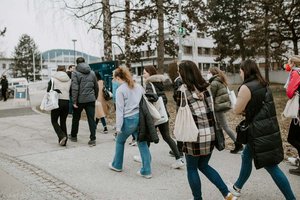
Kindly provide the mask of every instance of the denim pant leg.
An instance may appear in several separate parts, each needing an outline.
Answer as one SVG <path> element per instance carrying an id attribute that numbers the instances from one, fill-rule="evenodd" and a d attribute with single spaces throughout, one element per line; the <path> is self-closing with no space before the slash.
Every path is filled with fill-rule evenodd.
<path id="1" fill-rule="evenodd" d="M 232 129 L 228 126 L 228 123 L 224 112 L 217 112 L 215 113 L 219 124 L 220 124 L 220 126 L 227 134 L 235 143 L 236 140 L 236 135 Z"/>
<path id="2" fill-rule="evenodd" d="M 265 167 L 265 168 L 271 176 L 274 181 L 287 200 L 294 200 L 296 199 L 294 195 L 289 182 L 286 176 L 285 175 L 278 166 L 279 165 L 273 165 L 275 166 L 271 166 Z"/>
<path id="3" fill-rule="evenodd" d="M 217 171 L 208 164 L 209 161 L 211 157 L 211 154 L 210 154 L 206 156 L 200 156 L 200 158 L 198 164 L 198 168 L 213 184 L 217 187 L 224 197 L 229 193 L 229 191 L 226 185 Z"/>
<path id="4" fill-rule="evenodd" d="M 116 142 L 115 155 L 112 164 L 112 166 L 116 168 L 117 169 L 122 170 L 123 166 L 124 148 L 125 143 L 128 137 L 135 132 L 137 132 L 139 123 L 139 114 L 137 114 L 126 118 L 124 118 L 123 125 L 121 129 L 121 133 L 117 135 Z"/>
<path id="5" fill-rule="evenodd" d="M 201 183 L 200 177 L 198 173 L 198 163 L 200 158 L 199 156 L 195 156 L 187 155 L 186 153 L 186 159 L 187 175 L 188 181 L 193 194 L 194 200 L 202 200 Z"/>
<path id="6" fill-rule="evenodd" d="M 150 175 L 152 173 L 151 170 L 151 160 L 152 160 L 150 151 L 148 146 L 147 141 L 139 142 L 138 140 L 138 146 L 140 153 L 140 154 L 142 161 L 142 166 L 140 170 L 140 173 L 143 175 Z M 138 131 L 137 131 L 133 134 L 135 138 L 138 138 Z"/>
<path id="7" fill-rule="evenodd" d="M 241 189 L 243 189 L 242 188 L 250 176 L 251 175 L 252 167 L 252 157 L 251 153 L 250 148 L 247 143 L 242 153 L 242 161 L 240 173 L 238 178 L 234 185 L 238 188 Z"/>
<path id="8" fill-rule="evenodd" d="M 90 133 L 90 140 L 96 140 L 96 123 L 94 118 L 95 114 L 95 102 L 88 102 L 90 103 L 85 103 L 84 108 L 86 112 L 88 122 Z"/>

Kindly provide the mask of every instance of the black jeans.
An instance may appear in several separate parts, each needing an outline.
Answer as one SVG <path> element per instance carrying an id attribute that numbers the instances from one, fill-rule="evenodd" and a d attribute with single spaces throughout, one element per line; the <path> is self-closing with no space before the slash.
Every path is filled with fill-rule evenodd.
<path id="1" fill-rule="evenodd" d="M 5 102 L 7 99 L 7 89 L 2 88 L 1 91 L 2 89 L 2 97 L 4 100 Z"/>
<path id="2" fill-rule="evenodd" d="M 78 106 L 78 108 L 74 108 L 73 113 L 72 125 L 71 136 L 73 137 L 77 137 L 79 125 L 80 117 L 81 119 L 81 114 L 83 110 L 84 109 L 86 113 L 89 126 L 90 134 L 90 140 L 96 140 L 96 123 L 94 118 L 95 116 L 95 101 L 93 102 L 83 103 L 79 103 Z"/>
<path id="3" fill-rule="evenodd" d="M 294 119 L 292 119 L 289 130 L 288 137 L 287 139 L 290 144 L 297 149 L 298 153 L 298 156 L 300 156 L 300 125 L 298 124 L 295 125 L 294 123 Z"/>
<path id="4" fill-rule="evenodd" d="M 169 146 L 173 152 L 175 156 L 176 159 L 179 159 L 180 158 L 180 154 L 177 146 L 175 142 L 171 137 L 169 133 L 169 120 L 168 122 L 161 124 L 157 126 L 164 140 Z"/>
<path id="5" fill-rule="evenodd" d="M 63 100 L 59 99 L 59 108 L 55 109 L 51 111 L 51 122 L 54 129 L 59 139 L 59 142 L 63 137 L 67 137 L 67 133 L 66 120 L 68 115 L 69 107 L 69 100 Z M 60 123 L 58 123 L 58 122 L 58 117 L 60 121 Z"/>

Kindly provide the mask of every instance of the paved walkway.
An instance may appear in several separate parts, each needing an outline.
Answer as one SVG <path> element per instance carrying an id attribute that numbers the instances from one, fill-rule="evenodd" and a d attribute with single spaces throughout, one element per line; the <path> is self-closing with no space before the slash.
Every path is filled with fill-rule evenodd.
<path id="1" fill-rule="evenodd" d="M 29 107 L 38 105 L 44 95 L 40 92 L 31 93 L 31 103 L 26 105 L 16 104 L 10 99 L 6 102 L 0 102 L 0 199 L 52 199 L 86 199 L 115 200 L 119 199 L 134 200 L 177 200 L 193 198 L 186 177 L 186 169 L 175 170 L 170 167 L 175 160 L 168 155 L 169 148 L 165 142 L 161 139 L 160 143 L 151 145 L 153 178 L 148 180 L 135 175 L 141 165 L 133 161 L 133 156 L 138 154 L 138 148 L 126 144 L 124 160 L 124 171 L 119 174 L 108 169 L 108 163 L 112 161 L 115 145 L 112 135 L 113 131 L 109 126 L 110 134 L 102 134 L 100 130 L 97 131 L 97 147 L 88 147 L 89 133 L 87 121 L 81 121 L 77 143 L 69 142 L 67 147 L 62 147 L 57 144 L 57 139 L 50 122 L 50 115 L 31 111 Z M 254 169 L 251 177 L 243 190 L 241 199 L 274 200 L 285 199 L 266 171 Z M 219 152 L 215 149 L 210 163 L 219 171 L 224 180 L 234 181 L 238 174 L 240 166 L 240 155 L 233 155 L 226 151 Z M 202 183 L 203 199 L 214 200 L 222 199 L 220 192 L 203 176 L 201 176 Z M 288 174 L 289 165 L 283 162 L 280 166 L 287 175 L 298 199 L 300 199 L 299 177 Z M 68 129 L 72 119 L 68 118 Z"/>

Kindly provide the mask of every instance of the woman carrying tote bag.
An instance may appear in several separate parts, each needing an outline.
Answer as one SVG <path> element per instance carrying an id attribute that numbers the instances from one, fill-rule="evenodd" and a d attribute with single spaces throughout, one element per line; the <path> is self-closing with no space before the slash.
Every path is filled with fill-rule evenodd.
<path id="1" fill-rule="evenodd" d="M 157 71 L 154 66 L 145 66 L 144 68 L 143 75 L 146 85 L 146 90 L 145 88 L 146 94 L 151 94 L 156 93 L 160 99 L 161 98 L 162 98 L 166 109 L 167 99 L 167 98 L 164 92 L 164 86 L 163 84 L 164 76 L 160 74 L 157 74 Z M 171 166 L 172 168 L 177 169 L 181 168 L 185 165 L 180 155 L 179 151 L 175 142 L 171 137 L 169 131 L 169 121 L 165 121 L 167 122 L 160 124 L 156 126 L 159 130 L 162 136 L 164 141 L 168 144 L 175 156 L 176 161 Z M 166 111 L 168 114 L 167 110 Z"/>
<path id="2" fill-rule="evenodd" d="M 183 152 L 185 153 L 187 169 L 187 174 L 188 180 L 194 199 L 202 199 L 201 184 L 198 169 L 218 188 L 225 200 L 230 200 L 235 199 L 220 176 L 217 171 L 208 164 L 209 160 L 210 160 L 215 143 L 215 122 L 213 112 L 213 100 L 207 88 L 209 85 L 204 79 L 195 63 L 187 60 L 188 61 L 182 61 L 179 65 L 178 70 L 182 80 L 183 84 L 178 90 L 177 98 L 177 106 L 185 106 L 187 103 L 191 111 L 194 121 L 199 130 L 197 142 L 183 142 Z"/>

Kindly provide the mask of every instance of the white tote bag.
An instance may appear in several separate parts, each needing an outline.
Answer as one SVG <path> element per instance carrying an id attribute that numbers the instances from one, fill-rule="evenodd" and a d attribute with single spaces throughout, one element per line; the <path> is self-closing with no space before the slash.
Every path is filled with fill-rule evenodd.
<path id="1" fill-rule="evenodd" d="M 188 142 L 196 142 L 198 138 L 199 131 L 197 126 L 196 125 L 194 120 L 189 106 L 187 100 L 186 94 L 183 90 L 183 92 L 181 92 L 181 101 L 180 106 L 178 109 L 175 121 L 174 131 L 173 132 L 175 136 L 177 141 Z M 186 104 L 183 108 L 182 105 L 182 94 L 184 94 Z"/>
<path id="2" fill-rule="evenodd" d="M 284 110 L 283 113 L 284 117 L 291 118 L 298 118 L 299 116 L 298 117 L 299 107 L 299 95 L 297 91 L 291 100 L 290 98 L 289 100 L 288 100 Z"/>
<path id="3" fill-rule="evenodd" d="M 163 99 L 161 96 L 159 96 L 157 101 L 153 103 L 153 104 L 157 110 L 160 114 L 160 119 L 154 121 L 154 125 L 156 126 L 167 122 L 168 120 L 168 116 Z M 157 94 L 157 93 L 153 84 L 151 83 L 150 83 L 152 87 L 154 93 Z"/>
<path id="4" fill-rule="evenodd" d="M 155 121 L 161 119 L 161 116 L 159 112 L 152 103 L 150 103 L 145 95 L 143 95 L 144 100 L 149 111 L 151 116 L 152 116 L 153 120 Z"/>
<path id="5" fill-rule="evenodd" d="M 229 90 L 228 86 L 227 89 L 227 90 L 231 104 L 231 108 L 233 108 L 236 103 L 237 98 L 236 97 L 235 92 L 233 90 Z"/>
<path id="6" fill-rule="evenodd" d="M 54 82 L 52 78 L 51 81 L 52 82 L 50 91 L 45 94 L 42 100 L 40 107 L 41 110 L 50 111 L 54 109 L 57 109 L 59 107 L 58 102 L 59 94 L 55 91 L 53 90 L 54 84 Z"/>

